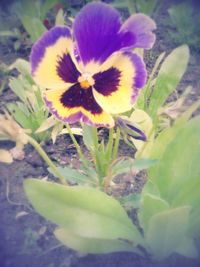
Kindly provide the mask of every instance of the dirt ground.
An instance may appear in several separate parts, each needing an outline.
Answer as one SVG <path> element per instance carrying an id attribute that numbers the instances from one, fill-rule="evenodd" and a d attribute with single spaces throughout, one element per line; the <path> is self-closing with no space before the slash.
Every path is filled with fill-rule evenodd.
<path id="1" fill-rule="evenodd" d="M 193 260 L 183 257 L 175 255 L 164 261 L 156 263 L 148 259 L 144 259 L 132 253 L 115 253 L 103 255 L 79 255 L 75 252 L 63 246 L 54 238 L 53 233 L 55 226 L 48 222 L 36 213 L 28 203 L 24 194 L 22 184 L 24 179 L 32 177 L 37 178 L 45 178 L 48 174 L 46 165 L 34 149 L 28 145 L 25 149 L 25 159 L 22 161 L 16 161 L 10 165 L 0 163 L 0 267 L 102 267 L 175 267 L 179 266 L 184 267 L 200 267 L 200 259 Z M 72 145 L 68 136 L 63 136 L 58 138 L 54 146 L 50 140 L 44 144 L 45 150 L 54 162 L 62 165 L 70 163 L 78 167 L 79 163 L 75 149 Z M 157 56 L 163 51 L 171 51 L 176 45 L 170 42 L 166 34 L 164 22 L 167 14 L 168 1 L 165 1 L 161 12 L 155 18 L 158 25 L 157 34 L 157 41 L 155 46 L 152 51 L 147 54 L 147 66 L 150 71 Z M 196 51 L 191 51 L 190 63 L 187 71 L 177 91 L 181 92 L 189 83 L 194 87 L 187 102 L 192 102 L 200 96 L 200 82 L 199 78 L 200 60 L 200 56 Z M 11 63 L 18 57 L 28 58 L 29 50 L 21 50 L 16 53 L 13 49 L 11 40 L 8 45 L 0 44 L 0 59 L 7 64 Z M 0 111 L 9 102 L 16 101 L 16 97 L 8 87 L 0 97 Z M 134 180 L 135 190 L 140 190 L 144 182 L 143 176 Z M 121 142 L 120 153 L 131 154 L 134 152 Z M 10 148 L 14 145 L 10 142 L 0 142 L 0 148 Z M 82 143 L 81 138 L 79 138 L 80 145 Z"/>

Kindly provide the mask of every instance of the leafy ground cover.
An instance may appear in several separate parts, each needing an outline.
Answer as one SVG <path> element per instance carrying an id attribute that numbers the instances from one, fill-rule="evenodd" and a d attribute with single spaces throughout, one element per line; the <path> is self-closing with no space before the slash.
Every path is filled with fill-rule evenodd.
<path id="1" fill-rule="evenodd" d="M 36 152 L 28 145 L 25 150 L 25 158 L 21 161 L 16 161 L 10 165 L 0 164 L 0 201 L 1 222 L 0 233 L 1 238 L 0 245 L 0 258 L 1 266 L 10 267 L 27 266 L 48 266 L 46 267 L 61 266 L 77 267 L 86 266 L 146 266 L 199 266 L 199 259 L 193 260 L 178 256 L 173 256 L 159 264 L 140 257 L 132 253 L 119 253 L 104 255 L 79 255 L 71 250 L 59 244 L 53 236 L 54 225 L 45 221 L 31 208 L 26 199 L 23 190 L 22 184 L 24 179 L 28 177 L 38 177 L 45 178 L 48 174 L 46 165 Z M 48 140 L 44 146 L 45 150 L 56 163 L 63 165 L 66 163 L 72 165 L 78 169 L 80 165 L 75 149 L 66 135 L 58 138 L 55 144 Z M 156 57 L 163 51 L 170 51 L 176 46 L 167 37 L 165 20 L 167 13 L 168 2 L 166 1 L 161 8 L 161 12 L 154 15 L 158 25 L 157 36 L 157 42 L 152 52 L 146 55 L 149 71 L 151 70 Z M 198 78 L 199 66 L 199 56 L 197 52 L 192 51 L 189 67 L 178 89 L 179 95 L 187 85 L 192 84 L 193 89 L 188 98 L 188 104 L 190 104 L 200 96 L 200 86 Z M 140 173 L 133 181 L 128 178 L 124 182 L 120 181 L 116 193 L 124 194 L 131 191 L 140 192 L 146 180 L 145 173 Z M 2 45 L 0 50 L 2 61 L 6 64 L 10 64 L 19 56 L 27 59 L 29 52 L 29 48 L 26 50 L 21 49 L 16 53 L 13 48 L 13 42 Z M 8 87 L 0 97 L 1 99 L 1 110 L 9 102 L 15 102 L 17 98 Z M 132 155 L 133 151 L 126 144 L 120 143 L 120 154 Z M 8 142 L 1 142 L 1 148 L 7 148 L 12 147 L 12 143 Z M 135 220 L 135 213 L 131 212 L 131 217 Z M 78 141 L 82 146 L 82 140 L 78 137 Z M 104 131 L 103 135 L 108 134 Z"/>

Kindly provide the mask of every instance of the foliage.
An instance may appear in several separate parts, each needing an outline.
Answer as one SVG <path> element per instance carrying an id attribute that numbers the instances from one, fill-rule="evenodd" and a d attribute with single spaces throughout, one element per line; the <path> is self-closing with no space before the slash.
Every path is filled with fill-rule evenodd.
<path id="1" fill-rule="evenodd" d="M 200 200 L 199 181 L 200 172 L 199 163 L 199 151 L 200 115 L 188 121 L 184 120 L 175 123 L 175 125 L 165 131 L 162 136 L 163 140 L 170 142 L 163 147 L 161 140 L 155 142 L 151 153 L 152 157 L 156 157 L 160 159 L 156 164 L 149 169 L 149 178 L 148 182 L 144 188 L 141 197 L 141 207 L 139 213 L 140 222 L 144 230 L 144 236 L 147 243 L 154 258 L 164 258 L 175 252 L 190 257 L 194 257 L 198 255 L 194 242 L 194 238 L 200 234 L 199 223 L 200 225 L 198 204 Z M 167 139 L 169 133 L 173 136 L 170 141 Z"/>
<path id="2" fill-rule="evenodd" d="M 10 69 L 16 68 L 19 73 L 18 77 L 14 77 L 10 78 L 9 85 L 11 89 L 18 97 L 20 101 L 18 101 L 15 103 L 8 103 L 7 108 L 17 122 L 25 129 L 30 129 L 34 138 L 37 140 L 44 140 L 49 137 L 49 133 L 47 132 L 37 134 L 35 132 L 39 127 L 48 117 L 48 112 L 45 107 L 42 100 L 41 91 L 39 87 L 35 83 L 32 78 L 30 71 L 30 67 L 28 62 L 22 59 L 18 59 L 17 61 L 10 66 Z"/>
<path id="3" fill-rule="evenodd" d="M 29 142 L 34 146 L 49 166 L 49 172 L 59 179 L 62 184 L 54 183 L 43 180 L 27 179 L 24 183 L 24 189 L 29 200 L 37 211 L 43 216 L 57 225 L 55 235 L 61 242 L 69 247 L 82 253 L 104 253 L 120 251 L 131 251 L 143 256 L 148 254 L 154 259 L 159 260 L 176 253 L 189 257 L 197 257 L 197 250 L 193 239 L 200 234 L 200 216 L 198 205 L 200 198 L 199 185 L 200 168 L 198 155 L 199 151 L 200 115 L 191 119 L 192 114 L 200 105 L 200 101 L 195 102 L 188 108 L 184 107 L 185 100 L 191 89 L 190 86 L 176 101 L 169 101 L 169 96 L 174 93 L 187 67 L 189 59 L 189 48 L 184 45 L 174 49 L 167 57 L 164 52 L 159 56 L 151 73 L 146 87 L 142 90 L 137 103 L 130 114 L 124 114 L 115 120 L 122 124 L 114 129 L 110 129 L 107 140 L 100 138 L 97 129 L 83 124 L 80 128 L 71 129 L 68 124 L 60 123 L 53 117 L 48 117 L 48 113 L 43 104 L 41 89 L 34 82 L 31 76 L 29 63 L 24 60 L 18 59 L 9 69 L 17 69 L 19 75 L 10 79 L 10 87 L 20 100 L 16 103 L 8 104 L 7 108 L 17 122 L 12 120 L 8 114 L 1 118 L 0 139 L 12 140 L 21 148 Z M 45 140 L 51 136 L 55 143 L 57 135 L 65 133 L 69 134 L 76 148 L 81 161 L 80 168 L 76 170 L 70 166 L 56 168 L 41 147 L 34 139 L 39 141 Z M 48 0 L 43 3 L 39 0 L 32 3 L 22 0 L 15 5 L 16 12 L 33 43 L 46 30 L 43 21 L 48 11 L 54 6 L 57 1 Z M 138 171 L 147 170 L 148 180 L 140 195 L 132 194 L 117 200 L 107 194 L 112 194 L 112 184 L 117 176 Z M 140 1 L 135 0 L 124 3 L 114 2 L 115 6 L 128 5 L 129 10 L 151 14 L 156 11 L 158 0 Z M 128 157 L 117 157 L 120 138 L 125 141 L 136 149 L 135 159 Z M 129 208 L 137 208 L 140 231 L 131 221 L 126 212 Z M 84 144 L 89 153 L 89 158 L 86 158 L 73 134 L 82 135 Z M 13 159 L 10 151 L 1 151 L 1 159 L 10 164 Z M 56 25 L 64 25 L 64 14 L 61 9 L 56 16 Z M 180 26 L 182 24 L 172 8 L 169 12 L 173 22 Z M 20 126 L 31 131 L 32 138 L 23 130 Z"/>
<path id="4" fill-rule="evenodd" d="M 138 13 L 142 13 L 146 14 L 151 15 L 157 11 L 162 1 L 154 0 L 124 0 L 126 1 L 115 0 L 112 4 L 117 8 L 127 8 L 127 6 L 130 13 L 131 14 L 132 14 L 136 12 Z"/>
<path id="5" fill-rule="evenodd" d="M 69 187 L 48 182 L 31 179 L 24 182 L 26 194 L 38 212 L 60 226 L 55 233 L 58 238 L 65 244 L 84 253 L 100 253 L 126 250 L 125 251 L 137 250 L 137 240 L 142 243 L 143 238 L 135 226 L 134 226 L 124 210 L 117 201 L 96 189 L 88 187 L 82 187 L 78 186 L 74 187 Z"/>
<path id="6" fill-rule="evenodd" d="M 144 256 L 144 250 L 156 260 L 164 259 L 174 253 L 178 253 L 187 257 L 197 257 L 198 253 L 194 243 L 194 237 L 200 234 L 199 223 L 200 216 L 198 206 L 200 200 L 199 187 L 199 179 L 200 171 L 198 161 L 199 148 L 200 120 L 199 116 L 190 119 L 191 115 L 200 105 L 200 101 L 194 102 L 187 110 L 184 106 L 184 101 L 191 88 L 187 88 L 179 100 L 165 104 L 168 98 L 178 85 L 186 69 L 189 58 L 189 51 L 187 46 L 180 46 L 164 59 L 165 54 L 160 55 L 156 62 L 146 87 L 140 97 L 136 107 L 129 117 L 124 116 L 120 119 L 127 119 L 129 140 L 137 148 L 136 159 L 126 158 L 116 158 L 115 149 L 119 141 L 120 134 L 110 129 L 107 143 L 98 140 L 97 130 L 89 126 L 83 126 L 83 140 L 91 155 L 92 163 L 85 159 L 78 149 L 82 162 L 82 166 L 79 171 L 68 167 L 58 169 L 62 174 L 65 180 L 73 184 L 79 184 L 83 186 L 70 187 L 37 180 L 29 179 L 25 182 L 25 191 L 30 201 L 40 214 L 56 223 L 59 227 L 55 232 L 55 236 L 64 244 L 82 253 L 105 253 L 117 251 L 132 251 Z M 122 205 L 127 208 L 138 208 L 138 215 L 140 226 L 143 230 L 144 235 L 131 223 L 118 201 L 98 190 L 102 189 L 107 193 L 114 176 L 125 173 L 132 169 L 138 170 L 148 169 L 149 178 L 140 196 L 131 194 L 121 199 Z M 140 129 L 144 131 L 148 141 L 144 143 L 138 139 L 133 139 L 130 126 L 134 129 Z M 170 120 L 170 124 L 163 124 L 163 119 Z M 181 64 L 177 68 L 177 60 L 181 60 Z M 66 128 L 73 139 L 69 126 Z M 180 112 L 180 108 L 184 107 L 185 112 Z M 176 102 L 182 100 L 178 106 Z M 79 217 L 75 216 L 79 211 Z M 183 147 L 183 143 L 188 145 Z"/>
<path id="7" fill-rule="evenodd" d="M 43 3 L 41 0 L 33 1 L 35 2 L 23 0 L 19 0 L 13 4 L 12 9 L 13 13 L 17 15 L 23 26 L 30 36 L 32 42 L 35 42 L 46 30 L 46 29 L 43 22 L 46 16 L 48 11 L 54 7 L 59 1 L 60 0 L 45 0 Z"/>
<path id="8" fill-rule="evenodd" d="M 198 7 L 196 10 L 193 6 L 190 1 L 185 1 L 185 2 L 175 5 L 171 6 L 168 10 L 169 15 L 170 19 L 170 25 L 176 29 L 176 31 L 172 31 L 172 30 L 169 31 L 169 35 L 176 44 L 180 44 L 184 43 L 188 44 L 191 48 L 196 49 L 198 52 L 200 49 L 200 30 L 198 24 L 199 26 L 200 20 L 200 13 Z"/>

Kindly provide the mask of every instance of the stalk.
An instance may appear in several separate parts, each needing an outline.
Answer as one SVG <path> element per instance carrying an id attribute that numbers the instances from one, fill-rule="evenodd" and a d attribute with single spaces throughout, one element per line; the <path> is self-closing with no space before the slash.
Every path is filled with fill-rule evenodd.
<path id="1" fill-rule="evenodd" d="M 68 185 L 68 184 L 63 176 L 58 170 L 57 168 L 51 160 L 43 149 L 40 145 L 40 144 L 35 141 L 32 137 L 28 136 L 28 141 L 36 150 L 44 160 L 58 178 L 62 184 L 67 185 Z"/>

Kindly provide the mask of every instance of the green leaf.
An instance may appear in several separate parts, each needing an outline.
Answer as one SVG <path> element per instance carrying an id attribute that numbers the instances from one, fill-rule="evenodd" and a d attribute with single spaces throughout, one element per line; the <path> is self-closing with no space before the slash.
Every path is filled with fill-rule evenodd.
<path id="1" fill-rule="evenodd" d="M 88 149 L 89 150 L 95 151 L 94 150 L 98 142 L 97 137 L 97 131 L 96 133 L 97 129 L 92 126 L 91 126 L 84 124 L 83 127 L 83 140 L 85 145 Z"/>
<path id="2" fill-rule="evenodd" d="M 41 19 L 45 19 L 45 17 L 48 11 L 54 7 L 59 1 L 60 0 L 47 0 L 45 1 L 44 2 L 44 3 L 41 7 Z"/>
<path id="3" fill-rule="evenodd" d="M 199 141 L 200 131 L 200 115 L 192 119 L 183 127 L 181 129 L 176 136 L 173 141 L 170 142 L 164 152 L 162 157 L 158 163 L 149 170 L 149 176 L 152 181 L 157 185 L 163 198 L 172 203 L 175 198 L 179 192 L 186 182 L 196 177 L 200 176 L 200 170 L 199 157 L 200 145 Z"/>
<path id="4" fill-rule="evenodd" d="M 155 63 L 152 71 L 148 79 L 147 85 L 141 91 L 137 100 L 136 105 L 138 109 L 146 109 L 147 102 L 152 92 L 152 82 L 156 72 L 157 72 L 160 65 L 160 64 L 165 56 L 165 54 L 167 53 L 163 52 L 158 57 Z"/>
<path id="5" fill-rule="evenodd" d="M 42 22 L 39 18 L 34 17 L 30 17 L 26 15 L 23 15 L 21 18 L 22 23 L 24 27 L 29 34 L 31 38 L 32 42 L 36 42 L 46 30 L 46 29 Z"/>
<path id="6" fill-rule="evenodd" d="M 147 169 L 154 165 L 157 161 L 158 160 L 145 159 L 141 159 L 135 160 L 131 158 L 127 159 L 123 159 L 119 161 L 112 167 L 112 171 L 113 175 L 114 176 L 125 173 L 130 172 L 132 169 L 137 170 L 142 170 Z"/>
<path id="7" fill-rule="evenodd" d="M 189 177 L 188 181 L 185 182 L 179 189 L 176 195 L 173 200 L 172 205 L 175 207 L 179 205 L 183 205 L 188 204 L 194 206 L 192 207 L 199 206 L 196 208 L 199 208 L 200 196 L 200 175 L 199 175 L 195 177 Z"/>
<path id="8" fill-rule="evenodd" d="M 144 227 L 145 231 L 147 227 L 150 220 L 155 214 L 165 211 L 169 209 L 169 204 L 163 199 L 157 196 L 151 194 L 145 193 L 147 194 L 142 194 L 141 201 L 141 203 L 139 213 L 139 218 L 141 225 Z"/>
<path id="9" fill-rule="evenodd" d="M 65 245 L 79 252 L 84 254 L 89 253 L 108 253 L 120 251 L 129 251 L 133 252 L 134 250 L 136 253 L 136 250 L 132 244 L 128 242 L 121 240 L 117 239 L 111 240 L 112 239 L 91 238 L 83 237 L 63 228 L 57 228 L 54 233 L 57 239 Z"/>
<path id="10" fill-rule="evenodd" d="M 118 198 L 120 202 L 126 210 L 138 209 L 140 207 L 141 195 L 138 193 L 132 193 L 126 196 Z"/>
<path id="11" fill-rule="evenodd" d="M 152 117 L 155 121 L 157 114 L 158 109 L 163 105 L 171 93 L 175 90 L 181 79 L 186 70 L 188 64 L 189 58 L 189 51 L 188 46 L 184 45 L 173 50 L 167 57 L 163 63 L 160 69 L 158 74 L 153 92 L 150 99 L 150 103 L 149 105 L 148 112 Z M 179 64 L 176 63 L 179 62 Z"/>
<path id="12" fill-rule="evenodd" d="M 185 206 L 174 209 L 172 209 L 159 213 L 155 214 L 149 221 L 148 230 L 146 234 L 146 240 L 152 254 L 155 259 L 159 260 L 167 257 L 175 251 L 180 249 L 180 244 L 185 240 L 187 231 L 189 215 L 190 210 L 190 206 Z"/>
<path id="13" fill-rule="evenodd" d="M 62 228 L 65 228 L 69 231 L 79 236 L 88 238 L 115 239 L 123 239 L 128 240 L 136 245 L 140 242 L 142 242 L 142 238 L 139 232 L 128 217 L 125 211 L 115 199 L 98 190 L 93 188 L 77 186 L 75 187 L 71 187 L 34 179 L 29 179 L 24 182 L 24 187 L 27 197 L 34 207 L 41 215 L 55 223 Z"/>
<path id="14" fill-rule="evenodd" d="M 76 170 L 69 167 L 57 167 L 58 170 L 61 174 L 66 180 L 67 181 L 73 183 L 82 184 L 84 185 L 88 183 L 91 184 L 93 182 L 94 184 L 94 180 L 93 180 L 84 174 Z M 56 178 L 56 174 L 49 168 L 48 167 L 49 172 L 53 174 Z"/>

